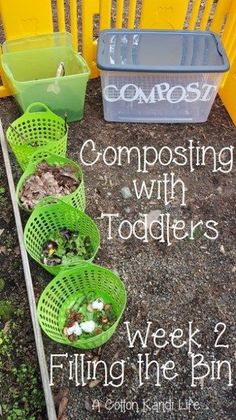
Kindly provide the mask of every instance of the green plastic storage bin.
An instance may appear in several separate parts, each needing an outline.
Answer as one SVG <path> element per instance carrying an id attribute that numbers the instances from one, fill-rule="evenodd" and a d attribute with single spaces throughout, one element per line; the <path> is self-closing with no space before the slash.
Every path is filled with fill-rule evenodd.
<path id="1" fill-rule="evenodd" d="M 40 298 L 37 306 L 37 310 L 39 322 L 44 332 L 53 340 L 59 343 L 66 344 L 77 348 L 86 349 L 92 349 L 100 346 L 109 340 L 114 333 L 118 325 L 125 308 L 127 299 L 125 287 L 120 278 L 111 271 L 105 268 L 89 263 L 87 263 L 81 266 L 62 272 L 55 277 L 45 288 Z M 97 296 L 112 304 L 112 307 L 117 318 L 115 323 L 107 330 L 96 336 L 86 339 L 79 339 L 72 343 L 63 333 L 63 329 L 65 322 L 66 310 L 74 300 L 81 296 L 91 292 L 95 292 Z"/>
<path id="2" fill-rule="evenodd" d="M 67 146 L 68 127 L 64 120 L 51 111 L 45 104 L 39 103 L 33 103 L 27 108 L 25 113 L 11 124 L 6 133 L 7 140 L 19 164 L 23 170 L 25 170 L 32 156 L 35 152 L 40 150 L 43 153 L 48 152 L 62 156 L 66 156 Z"/>
<path id="3" fill-rule="evenodd" d="M 27 167 L 25 171 L 19 181 L 17 185 L 16 192 L 17 200 L 20 207 L 26 211 L 31 212 L 23 207 L 19 197 L 20 192 L 26 181 L 29 177 L 35 173 L 37 167 L 42 161 L 46 161 L 50 165 L 56 165 L 61 166 L 69 164 L 75 168 L 80 183 L 77 189 L 73 193 L 64 196 L 60 196 L 60 199 L 64 202 L 71 205 L 79 210 L 84 211 L 86 206 L 85 190 L 84 183 L 83 174 L 82 170 L 78 164 L 72 160 L 56 155 L 51 154 L 44 152 L 39 151 L 32 156 L 30 162 Z"/>
<path id="4" fill-rule="evenodd" d="M 53 198 L 49 198 L 41 201 L 33 211 L 28 220 L 24 230 L 24 241 L 26 249 L 32 258 L 53 275 L 57 275 L 60 271 L 76 266 L 74 265 L 69 265 L 65 266 L 62 264 L 54 266 L 43 264 L 41 259 L 43 246 L 51 234 L 62 229 L 66 228 L 70 230 L 75 230 L 80 232 L 81 236 L 88 236 L 90 237 L 93 250 L 93 255 L 88 261 L 92 261 L 95 257 L 98 251 L 100 244 L 100 233 L 95 223 L 88 215 L 60 200 Z M 83 264 L 84 260 L 81 260 L 81 264 Z"/>
<path id="5" fill-rule="evenodd" d="M 62 117 L 67 113 L 69 122 L 80 120 L 83 116 L 86 87 L 90 72 L 87 64 L 83 58 L 73 50 L 71 35 L 67 33 L 56 33 L 52 34 L 44 35 L 12 41 L 6 41 L 3 46 L 3 54 L 1 58 L 2 66 L 8 80 L 9 84 L 16 99 L 23 111 L 33 102 L 39 101 L 45 103 L 57 114 Z M 60 77 L 56 77 L 58 68 L 61 62 L 64 62 L 65 76 Z"/>

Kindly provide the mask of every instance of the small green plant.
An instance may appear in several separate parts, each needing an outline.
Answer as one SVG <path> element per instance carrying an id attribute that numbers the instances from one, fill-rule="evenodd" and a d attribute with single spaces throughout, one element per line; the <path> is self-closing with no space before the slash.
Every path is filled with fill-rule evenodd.
<path id="1" fill-rule="evenodd" d="M 0 278 L 0 292 L 2 292 L 3 291 L 5 286 L 5 282 L 4 279 Z"/>
<path id="2" fill-rule="evenodd" d="M 8 301 L 4 300 L 0 300 L 0 320 L 4 321 L 8 321 L 11 317 L 14 311 L 14 309 L 13 307 Z"/>
<path id="3" fill-rule="evenodd" d="M 23 359 L 25 350 L 21 334 L 22 334 L 21 324 L 24 318 L 23 317 L 24 314 L 22 310 L 16 310 L 15 314 L 18 316 L 16 323 L 12 320 L 7 322 L 4 328 L 0 332 L 0 372 L 1 392 L 4 397 L 0 399 L 5 401 L 2 405 L 2 410 L 3 418 L 10 420 L 36 420 L 38 414 L 42 413 L 44 409 L 44 399 L 37 370 L 30 363 L 26 364 Z"/>

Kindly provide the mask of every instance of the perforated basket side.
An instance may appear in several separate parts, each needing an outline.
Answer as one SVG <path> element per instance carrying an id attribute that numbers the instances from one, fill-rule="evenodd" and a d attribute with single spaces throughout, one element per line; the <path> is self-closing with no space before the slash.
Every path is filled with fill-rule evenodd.
<path id="1" fill-rule="evenodd" d="M 60 117 L 53 113 L 46 107 L 46 112 L 27 112 L 22 116 L 13 122 L 6 132 L 6 136 L 11 148 L 15 155 L 17 160 L 22 168 L 25 169 L 33 153 L 41 148 L 46 151 L 63 156 L 66 156 L 67 144 L 67 129 L 65 125 L 65 121 Z"/>
<path id="2" fill-rule="evenodd" d="M 93 250 L 93 255 L 89 261 L 92 261 L 95 257 L 100 245 L 100 233 L 94 221 L 87 215 L 81 211 L 61 201 L 57 204 L 49 204 L 41 206 L 40 204 L 35 208 L 27 222 L 24 232 L 24 240 L 27 251 L 35 261 L 42 265 L 46 270 L 55 275 L 59 273 L 64 268 L 62 264 L 57 266 L 49 266 L 41 263 L 41 254 L 43 245 L 47 240 L 51 233 L 55 232 L 64 228 L 72 230 L 78 230 L 82 236 L 88 236 L 90 237 Z M 66 267 L 68 270 L 69 266 Z"/>
<path id="3" fill-rule="evenodd" d="M 89 349 L 100 346 L 106 342 L 112 335 L 116 329 L 126 305 L 126 291 L 123 282 L 112 271 L 90 263 L 87 263 L 82 266 L 62 272 L 53 279 L 44 290 L 39 300 L 37 310 L 40 324 L 45 333 L 52 339 L 58 342 L 71 345 L 78 348 Z M 70 342 L 67 337 L 63 334 L 63 328 L 62 317 L 64 320 L 65 303 L 69 300 L 72 295 L 83 294 L 85 295 L 93 290 L 97 295 L 102 297 L 104 293 L 109 296 L 109 300 L 117 317 L 116 321 L 110 329 L 94 337 L 86 339 L 80 339 L 75 342 Z"/>

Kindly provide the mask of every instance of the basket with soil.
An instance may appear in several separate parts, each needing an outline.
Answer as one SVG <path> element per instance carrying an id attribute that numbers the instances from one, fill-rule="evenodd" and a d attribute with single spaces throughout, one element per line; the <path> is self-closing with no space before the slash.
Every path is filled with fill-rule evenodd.
<path id="1" fill-rule="evenodd" d="M 95 257 L 98 251 L 100 244 L 100 233 L 94 221 L 87 215 L 81 211 L 62 201 L 54 198 L 49 198 L 41 201 L 33 211 L 28 220 L 24 230 L 24 240 L 26 248 L 31 257 L 48 271 L 54 275 L 58 274 L 62 270 L 79 265 L 87 261 L 92 261 Z"/>
<path id="2" fill-rule="evenodd" d="M 16 190 L 17 200 L 20 207 L 29 212 L 31 212 L 39 202 L 47 197 L 52 196 L 59 198 L 66 203 L 71 205 L 83 211 L 85 210 L 86 204 L 84 183 L 82 170 L 78 164 L 70 159 L 44 152 L 40 152 L 33 155 L 25 171 L 19 181 Z"/>
<path id="3" fill-rule="evenodd" d="M 109 340 L 114 333 L 119 323 L 121 317 L 126 305 L 126 292 L 124 284 L 116 274 L 105 268 L 89 263 L 88 263 L 60 273 L 46 286 L 39 300 L 37 308 L 38 316 L 40 324 L 44 332 L 53 340 L 60 343 L 83 349 L 92 349 L 100 346 Z"/>

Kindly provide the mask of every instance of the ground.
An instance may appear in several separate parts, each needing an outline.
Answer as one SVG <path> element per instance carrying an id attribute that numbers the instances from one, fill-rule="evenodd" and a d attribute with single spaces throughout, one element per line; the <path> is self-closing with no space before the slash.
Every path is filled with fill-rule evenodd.
<path id="1" fill-rule="evenodd" d="M 235 173 L 212 173 L 211 158 L 205 167 L 198 167 L 192 174 L 187 167 L 178 167 L 178 176 L 185 181 L 187 189 L 186 207 L 182 207 L 175 201 L 166 208 L 154 196 L 150 201 L 136 199 L 132 185 L 133 179 L 150 181 L 165 172 L 176 171 L 176 167 L 168 167 L 168 171 L 163 167 L 154 168 L 145 176 L 136 173 L 136 158 L 123 167 L 105 165 L 100 161 L 94 166 L 81 165 L 85 176 L 88 214 L 95 219 L 101 231 L 101 247 L 95 262 L 118 272 L 125 284 L 128 295 L 127 307 L 119 327 L 112 339 L 100 349 L 84 353 L 87 361 L 98 357 L 109 365 L 123 358 L 126 362 L 125 381 L 121 387 L 103 386 L 103 372 L 101 368 L 101 381 L 89 381 L 85 387 L 76 387 L 74 381 L 69 381 L 67 365 L 55 373 L 53 391 L 56 396 L 68 395 L 68 402 L 64 399 L 63 415 L 70 419 L 128 418 L 163 419 L 233 419 L 235 414 L 235 386 L 228 386 L 227 368 L 219 380 L 206 380 L 195 388 L 191 386 L 191 376 L 187 345 L 177 350 L 170 345 L 160 350 L 155 347 L 151 334 L 158 328 L 164 328 L 169 335 L 176 328 L 182 328 L 186 339 L 190 320 L 201 331 L 198 336 L 206 360 L 227 360 L 233 365 L 235 358 L 235 207 Z M 1 322 L 1 328 L 5 328 L 2 347 L 3 373 L 5 377 L 1 391 L 1 404 L 10 419 L 46 418 L 41 398 L 42 394 L 37 365 L 37 360 L 15 227 L 2 156 L 0 155 L 1 216 L 0 221 L 1 234 L 0 239 L 0 277 L 4 282 L 1 299 L 10 303 L 9 312 Z M 87 139 L 93 139 L 100 152 L 110 145 L 117 146 L 121 145 L 142 147 L 148 145 L 156 147 L 186 145 L 191 138 L 195 145 L 211 145 L 217 150 L 234 143 L 236 130 L 219 98 L 215 102 L 208 121 L 203 124 L 174 125 L 118 124 L 105 122 L 103 118 L 100 85 L 99 80 L 89 82 L 86 99 L 85 116 L 81 122 L 70 124 L 69 141 L 69 157 L 78 161 L 80 148 Z M 216 220 L 219 224 L 219 238 L 214 241 L 207 240 L 199 229 L 192 240 L 175 241 L 170 247 L 153 239 L 146 243 L 132 237 L 126 241 L 118 238 L 115 227 L 113 240 L 108 240 L 107 220 L 101 218 L 101 213 L 120 213 L 120 220 L 127 219 L 133 222 L 152 210 L 168 211 L 172 220 L 183 219 L 188 223 L 192 220 Z M 150 360 L 156 359 L 161 365 L 172 359 L 176 364 L 179 375 L 174 381 L 161 380 L 161 386 L 155 387 L 154 371 L 142 387 L 138 387 L 137 353 L 149 353 Z M 110 411 L 103 406 L 109 398 L 114 402 L 123 400 L 137 402 L 140 408 L 144 399 L 150 407 L 156 401 L 174 401 L 174 410 L 157 413 L 152 409 L 142 413 L 127 408 L 123 414 L 117 405 Z M 145 335 L 147 321 L 153 322 L 147 348 L 141 349 L 140 341 L 136 341 L 135 348 L 129 348 L 125 321 L 129 321 L 132 332 L 138 329 Z M 1 101 L 1 113 L 4 129 L 20 114 L 13 99 L 9 98 Z M 51 276 L 31 261 L 32 275 L 37 299 Z M 58 345 L 44 336 L 45 349 L 49 365 L 50 354 L 66 353 L 72 358 L 75 351 L 71 348 Z M 214 328 L 219 321 L 228 325 L 221 341 L 229 348 L 214 348 L 215 337 Z M 179 411 L 177 405 L 179 400 L 183 401 L 190 398 L 199 403 L 199 410 Z M 12 167 L 16 182 L 21 172 L 11 154 Z M 133 197 L 125 199 L 120 192 L 123 187 L 129 187 Z M 93 409 L 92 402 L 96 399 L 100 402 L 101 413 Z M 21 393 L 19 385 L 22 381 L 26 385 Z M 23 222 L 28 218 L 22 214 Z"/>

